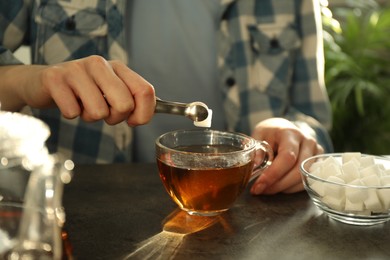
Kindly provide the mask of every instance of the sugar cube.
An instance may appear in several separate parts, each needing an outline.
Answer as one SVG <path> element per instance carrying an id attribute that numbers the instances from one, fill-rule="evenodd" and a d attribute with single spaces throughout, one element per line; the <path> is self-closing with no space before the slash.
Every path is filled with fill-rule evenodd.
<path id="1" fill-rule="evenodd" d="M 332 176 L 337 176 L 342 174 L 342 171 L 339 165 L 336 165 L 332 163 L 328 163 L 330 164 L 325 165 L 322 168 L 320 173 L 320 177 L 323 179 L 327 179 Z"/>
<path id="2" fill-rule="evenodd" d="M 345 209 L 345 197 L 338 197 L 328 196 L 324 196 L 323 199 L 323 201 L 329 208 L 340 211 Z"/>
<path id="3" fill-rule="evenodd" d="M 378 192 L 377 193 L 378 197 L 381 202 L 383 206 L 385 211 L 388 211 L 390 208 L 390 190 L 388 189 L 380 189 L 376 191 Z"/>
<path id="4" fill-rule="evenodd" d="M 318 161 L 316 162 L 315 162 L 310 166 L 309 171 L 310 172 L 312 173 L 313 172 L 322 168 L 323 167 L 323 163 Z"/>
<path id="5" fill-rule="evenodd" d="M 381 169 L 378 165 L 374 164 L 360 170 L 360 174 L 362 178 L 369 176 L 381 176 Z"/>
<path id="6" fill-rule="evenodd" d="M 361 203 L 368 198 L 368 190 L 361 187 L 364 186 L 364 182 L 363 184 L 360 179 L 357 179 L 348 184 L 355 186 L 357 187 L 355 187 L 349 186 L 345 187 L 345 193 L 346 199 L 350 201 L 352 203 L 357 203 L 361 202 Z"/>
<path id="7" fill-rule="evenodd" d="M 343 178 L 347 184 L 359 178 L 360 177 L 358 165 L 351 160 L 341 166 L 342 168 Z"/>
<path id="8" fill-rule="evenodd" d="M 332 183 L 324 183 L 324 191 L 325 195 L 335 197 L 344 197 L 344 186 L 339 185 L 335 185 Z M 344 180 L 343 180 L 340 178 L 335 176 L 331 176 L 326 179 L 327 181 L 337 183 L 344 184 Z"/>
<path id="9" fill-rule="evenodd" d="M 361 153 L 359 152 L 347 152 L 342 154 L 342 162 L 343 164 L 354 158 L 358 161 L 360 161 L 361 157 Z"/>
<path id="10" fill-rule="evenodd" d="M 360 166 L 363 168 L 367 167 L 371 165 L 374 165 L 375 163 L 374 156 L 364 156 L 360 158 Z"/>
<path id="11" fill-rule="evenodd" d="M 324 190 L 324 183 L 321 182 L 316 180 L 312 180 L 310 185 L 311 189 L 315 192 L 321 197 L 323 197 L 325 195 Z"/>
<path id="12" fill-rule="evenodd" d="M 368 189 L 368 195 L 367 199 L 364 200 L 364 204 L 366 209 L 371 211 L 374 212 L 379 212 L 383 211 L 383 208 L 380 200 L 375 189 Z"/>
<path id="13" fill-rule="evenodd" d="M 327 157 L 324 161 L 323 159 L 322 164 L 325 166 L 330 165 L 332 164 L 338 166 L 342 164 L 337 160 L 337 159 L 332 156 Z"/>
<path id="14" fill-rule="evenodd" d="M 347 198 L 346 197 L 345 206 L 345 211 L 352 212 L 358 212 L 364 210 L 364 205 L 363 201 L 360 201 L 352 202 Z"/>
<path id="15" fill-rule="evenodd" d="M 376 175 L 367 175 L 369 176 L 365 176 L 361 178 L 362 183 L 366 184 L 365 185 L 365 186 L 369 186 L 373 187 L 376 186 L 380 186 L 380 177 Z"/>

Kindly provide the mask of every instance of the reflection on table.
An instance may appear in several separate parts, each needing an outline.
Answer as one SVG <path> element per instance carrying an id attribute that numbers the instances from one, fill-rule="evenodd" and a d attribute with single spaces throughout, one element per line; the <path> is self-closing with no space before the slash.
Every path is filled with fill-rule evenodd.
<path id="1" fill-rule="evenodd" d="M 261 196 L 251 196 L 247 190 L 240 197 L 232 209 L 216 217 L 205 217 L 191 216 L 178 209 L 166 192 L 159 178 L 155 164 L 114 164 L 112 165 L 76 165 L 74 177 L 71 183 L 65 187 L 64 202 L 67 218 L 66 228 L 76 259 L 260 259 L 352 259 L 361 258 L 390 259 L 390 227 L 388 223 L 369 227 L 360 227 L 339 223 L 329 219 L 320 212 L 312 203 L 305 192 L 289 195 Z"/>

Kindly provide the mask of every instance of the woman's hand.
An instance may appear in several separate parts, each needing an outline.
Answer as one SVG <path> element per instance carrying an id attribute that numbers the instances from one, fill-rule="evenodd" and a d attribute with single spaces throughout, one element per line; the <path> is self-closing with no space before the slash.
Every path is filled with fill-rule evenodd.
<path id="1" fill-rule="evenodd" d="M 18 65 L 9 67 L 6 75 L 19 79 L 10 84 L 14 84 L 16 95 L 10 93 L 11 87 L 5 86 L 8 96 L 7 100 L 1 101 L 4 109 L 12 110 L 12 104 L 27 105 L 36 108 L 45 108 L 57 105 L 64 117 L 70 119 L 79 116 L 84 120 L 89 122 L 103 119 L 109 124 L 116 124 L 126 120 L 129 125 L 133 126 L 147 123 L 153 117 L 155 105 L 155 94 L 153 86 L 144 79 L 121 62 L 117 61 L 108 61 L 99 56 L 91 56 L 84 58 L 49 66 L 33 65 Z M 10 103 L 15 97 L 20 99 Z"/>
<path id="2" fill-rule="evenodd" d="M 303 190 L 303 184 L 301 178 L 299 167 L 301 162 L 305 159 L 311 156 L 323 153 L 323 148 L 316 141 L 313 137 L 297 128 L 292 122 L 282 118 L 272 118 L 260 122 L 255 128 L 252 135 L 255 139 L 267 141 L 274 150 L 275 156 L 273 163 L 261 175 L 254 183 L 251 188 L 251 193 L 256 194 L 275 194 L 280 192 L 287 193 L 293 193 Z"/>

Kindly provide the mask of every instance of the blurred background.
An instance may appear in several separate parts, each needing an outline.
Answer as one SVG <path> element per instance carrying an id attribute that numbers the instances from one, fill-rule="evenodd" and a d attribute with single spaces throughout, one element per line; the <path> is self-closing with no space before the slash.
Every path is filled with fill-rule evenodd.
<path id="1" fill-rule="evenodd" d="M 330 0 L 321 2 L 324 31 L 325 63 L 325 70 L 326 84 L 333 110 L 333 126 L 331 133 L 336 152 L 351 151 L 358 151 L 371 154 L 390 154 L 390 9 L 389 0 Z"/>
<path id="2" fill-rule="evenodd" d="M 321 4 L 324 30 L 325 68 L 326 83 L 333 110 L 333 126 L 331 134 L 336 152 L 357 151 L 364 153 L 380 155 L 390 155 L 390 0 L 319 0 Z M 30 63 L 29 47 L 21 47 L 16 54 L 24 63 Z"/>

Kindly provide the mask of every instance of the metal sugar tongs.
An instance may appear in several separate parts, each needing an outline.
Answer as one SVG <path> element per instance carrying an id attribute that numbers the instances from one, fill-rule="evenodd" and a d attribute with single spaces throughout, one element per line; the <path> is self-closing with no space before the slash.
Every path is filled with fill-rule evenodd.
<path id="1" fill-rule="evenodd" d="M 164 113 L 185 116 L 194 121 L 195 126 L 199 122 L 206 121 L 204 120 L 211 121 L 212 110 L 207 107 L 208 106 L 201 102 L 182 103 L 162 100 L 157 97 L 156 104 L 155 113 Z"/>

